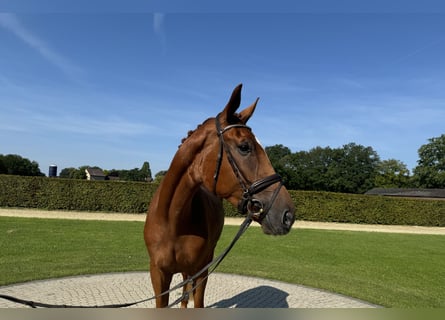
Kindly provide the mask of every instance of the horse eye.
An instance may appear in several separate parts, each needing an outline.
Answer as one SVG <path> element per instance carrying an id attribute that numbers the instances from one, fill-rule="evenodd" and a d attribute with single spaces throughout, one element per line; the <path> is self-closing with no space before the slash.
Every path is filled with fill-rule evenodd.
<path id="1" fill-rule="evenodd" d="M 251 152 L 251 148 L 249 144 L 246 142 L 243 143 L 238 146 L 238 148 L 239 152 L 243 155 L 246 155 L 250 153 Z"/>

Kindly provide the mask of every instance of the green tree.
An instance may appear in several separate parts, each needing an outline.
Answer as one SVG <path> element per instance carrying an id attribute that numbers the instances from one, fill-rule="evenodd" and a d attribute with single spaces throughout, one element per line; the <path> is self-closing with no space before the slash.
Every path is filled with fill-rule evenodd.
<path id="1" fill-rule="evenodd" d="M 335 160 L 335 156 L 336 150 L 329 147 L 316 147 L 307 152 L 307 158 L 306 169 L 307 180 L 309 184 L 309 189 L 318 191 L 323 190 L 329 190 L 329 180 L 327 179 L 327 175 Z M 303 175 L 303 172 L 299 173 Z"/>
<path id="2" fill-rule="evenodd" d="M 140 170 L 140 174 L 142 179 L 144 179 L 141 181 L 145 181 L 150 182 L 154 179 L 152 179 L 152 175 L 150 167 L 149 162 L 145 161 L 142 166 Z"/>
<path id="3" fill-rule="evenodd" d="M 276 171 L 287 179 L 286 186 L 291 189 L 298 190 L 314 190 L 353 193 L 362 193 L 374 187 L 376 172 L 376 168 L 379 161 L 379 155 L 370 147 L 366 147 L 353 143 L 349 143 L 341 148 L 319 147 L 315 147 L 308 151 L 299 151 L 295 153 L 291 153 L 289 149 L 281 145 L 265 148 Z"/>
<path id="4" fill-rule="evenodd" d="M 143 178 L 141 178 L 140 170 L 137 168 L 133 168 L 135 169 L 125 170 L 120 170 L 119 173 L 119 178 L 120 180 L 129 181 L 144 181 Z"/>
<path id="5" fill-rule="evenodd" d="M 328 186 L 328 182 L 326 178 L 326 174 L 332 161 L 333 150 L 328 147 L 324 148 L 320 147 L 315 147 L 308 151 L 300 151 L 293 154 L 289 157 L 287 168 L 293 172 L 289 174 L 290 178 L 290 188 L 297 190 L 327 190 Z"/>
<path id="6" fill-rule="evenodd" d="M 333 157 L 325 177 L 328 179 L 328 191 L 351 193 L 363 193 L 374 187 L 375 178 L 377 165 L 380 160 L 378 155 L 371 147 L 367 147 L 353 143 L 349 143 L 340 148 L 334 150 Z"/>
<path id="7" fill-rule="evenodd" d="M 292 153 L 289 148 L 279 144 L 280 145 L 269 146 L 265 148 L 266 153 L 272 165 L 275 170 L 283 179 L 287 188 L 292 188 L 294 177 L 293 178 L 294 172 L 290 164 Z"/>
<path id="8" fill-rule="evenodd" d="M 440 136 L 428 139 L 428 143 L 421 146 L 418 150 L 419 160 L 417 161 L 418 165 L 413 169 L 413 180 L 418 187 L 427 188 L 445 188 L 445 133 Z"/>
<path id="9" fill-rule="evenodd" d="M 85 169 L 90 168 L 97 168 L 101 169 L 98 167 L 93 167 L 86 165 L 76 168 L 71 167 L 62 169 L 59 175 L 60 178 L 75 179 L 86 179 L 86 174 Z"/>
<path id="10" fill-rule="evenodd" d="M 167 170 L 161 170 L 163 171 L 159 171 L 155 176 L 154 183 L 160 183 L 166 174 L 167 172 Z"/>
<path id="11" fill-rule="evenodd" d="M 79 167 L 74 173 L 73 179 L 87 179 L 86 171 L 84 171 L 88 168 L 93 168 L 100 169 L 99 167 L 95 166 L 94 167 L 87 165 L 86 165 Z"/>
<path id="12" fill-rule="evenodd" d="M 39 169 L 39 164 L 35 161 L 30 161 L 29 159 L 21 157 L 20 155 L 12 154 L 6 155 L 0 155 L 0 173 L 15 175 L 30 176 L 45 176 Z"/>
<path id="13" fill-rule="evenodd" d="M 144 162 L 141 168 L 134 168 L 129 170 L 123 169 L 119 170 L 115 169 L 109 170 L 104 170 L 104 172 L 107 176 L 112 177 L 117 177 L 120 179 L 118 180 L 126 181 L 130 181 L 151 182 L 152 180 L 152 175 L 149 163 L 148 161 Z"/>
<path id="14" fill-rule="evenodd" d="M 287 182 L 286 187 L 293 190 L 308 190 L 308 175 L 306 174 L 307 164 L 307 151 L 300 151 L 291 154 L 282 159 L 281 173 L 278 169 L 277 172 L 285 178 Z"/>
<path id="15" fill-rule="evenodd" d="M 3 155 L 0 154 L 0 174 L 7 174 L 7 169 L 5 163 L 4 165 Z"/>
<path id="16" fill-rule="evenodd" d="M 119 178 L 119 175 L 120 171 L 115 169 L 111 169 L 113 170 L 104 170 L 105 175 L 109 177 L 114 177 Z"/>
<path id="17" fill-rule="evenodd" d="M 279 166 L 281 161 L 286 157 L 292 154 L 291 150 L 287 147 L 286 147 L 281 144 L 276 144 L 278 145 L 270 146 L 266 146 L 265 150 L 272 164 L 272 165 L 276 166 L 275 165 Z"/>
<path id="18" fill-rule="evenodd" d="M 61 178 L 69 179 L 73 179 L 75 173 L 78 169 L 71 167 L 69 168 L 65 168 L 60 171 L 59 176 Z"/>
<path id="19" fill-rule="evenodd" d="M 402 162 L 398 160 L 394 159 L 389 159 L 387 160 L 383 160 L 378 163 L 376 169 L 377 171 L 375 179 L 375 187 L 384 188 L 405 188 L 410 186 L 410 173 L 406 165 Z"/>

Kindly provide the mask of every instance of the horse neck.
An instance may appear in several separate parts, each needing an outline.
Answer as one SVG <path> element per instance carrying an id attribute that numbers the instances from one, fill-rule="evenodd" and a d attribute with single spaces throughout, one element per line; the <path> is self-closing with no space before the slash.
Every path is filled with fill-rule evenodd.
<path id="1" fill-rule="evenodd" d="M 200 162 L 200 158 L 204 152 L 202 152 L 205 147 L 208 134 L 203 128 L 189 137 L 179 148 L 173 159 L 160 187 L 158 203 L 158 211 L 166 213 L 174 213 L 183 210 L 191 200 L 193 195 L 205 179 L 203 175 L 205 173 L 198 169 L 197 162 Z"/>

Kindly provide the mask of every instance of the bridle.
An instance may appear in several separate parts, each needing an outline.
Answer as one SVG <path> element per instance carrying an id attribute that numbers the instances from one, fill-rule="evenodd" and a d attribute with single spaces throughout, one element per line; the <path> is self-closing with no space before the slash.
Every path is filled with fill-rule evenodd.
<path id="1" fill-rule="evenodd" d="M 243 195 L 238 205 L 238 212 L 244 215 L 252 216 L 256 221 L 261 222 L 270 209 L 283 185 L 282 177 L 276 173 L 251 183 L 245 178 L 235 160 L 227 144 L 224 139 L 224 133 L 233 128 L 244 128 L 252 131 L 249 126 L 242 124 L 233 124 L 222 128 L 219 118 L 220 114 L 215 118 L 217 134 L 219 139 L 220 145 L 216 166 L 214 177 L 213 191 L 216 195 L 216 188 L 222 162 L 224 149 L 226 153 L 228 161 L 243 191 Z M 279 183 L 266 207 L 264 205 L 260 200 L 253 197 L 275 183 Z"/>

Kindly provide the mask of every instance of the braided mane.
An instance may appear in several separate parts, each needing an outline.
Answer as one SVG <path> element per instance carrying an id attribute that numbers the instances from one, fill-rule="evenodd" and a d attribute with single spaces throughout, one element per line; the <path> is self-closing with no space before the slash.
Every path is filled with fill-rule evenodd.
<path id="1" fill-rule="evenodd" d="M 210 118 L 206 120 L 201 124 L 200 124 L 193 130 L 189 130 L 186 137 L 185 137 L 181 139 L 181 143 L 178 147 L 178 148 L 192 135 L 203 125 L 207 122 L 215 118 Z M 240 117 L 238 113 L 236 113 L 232 115 L 233 119 L 237 122 L 238 122 L 240 121 Z"/>
<path id="2" fill-rule="evenodd" d="M 202 126 L 202 124 L 201 124 L 199 125 L 198 125 L 196 129 L 192 130 L 189 130 L 187 134 L 187 137 L 182 138 L 181 141 L 181 145 L 178 146 L 178 149 L 192 134 Z"/>

